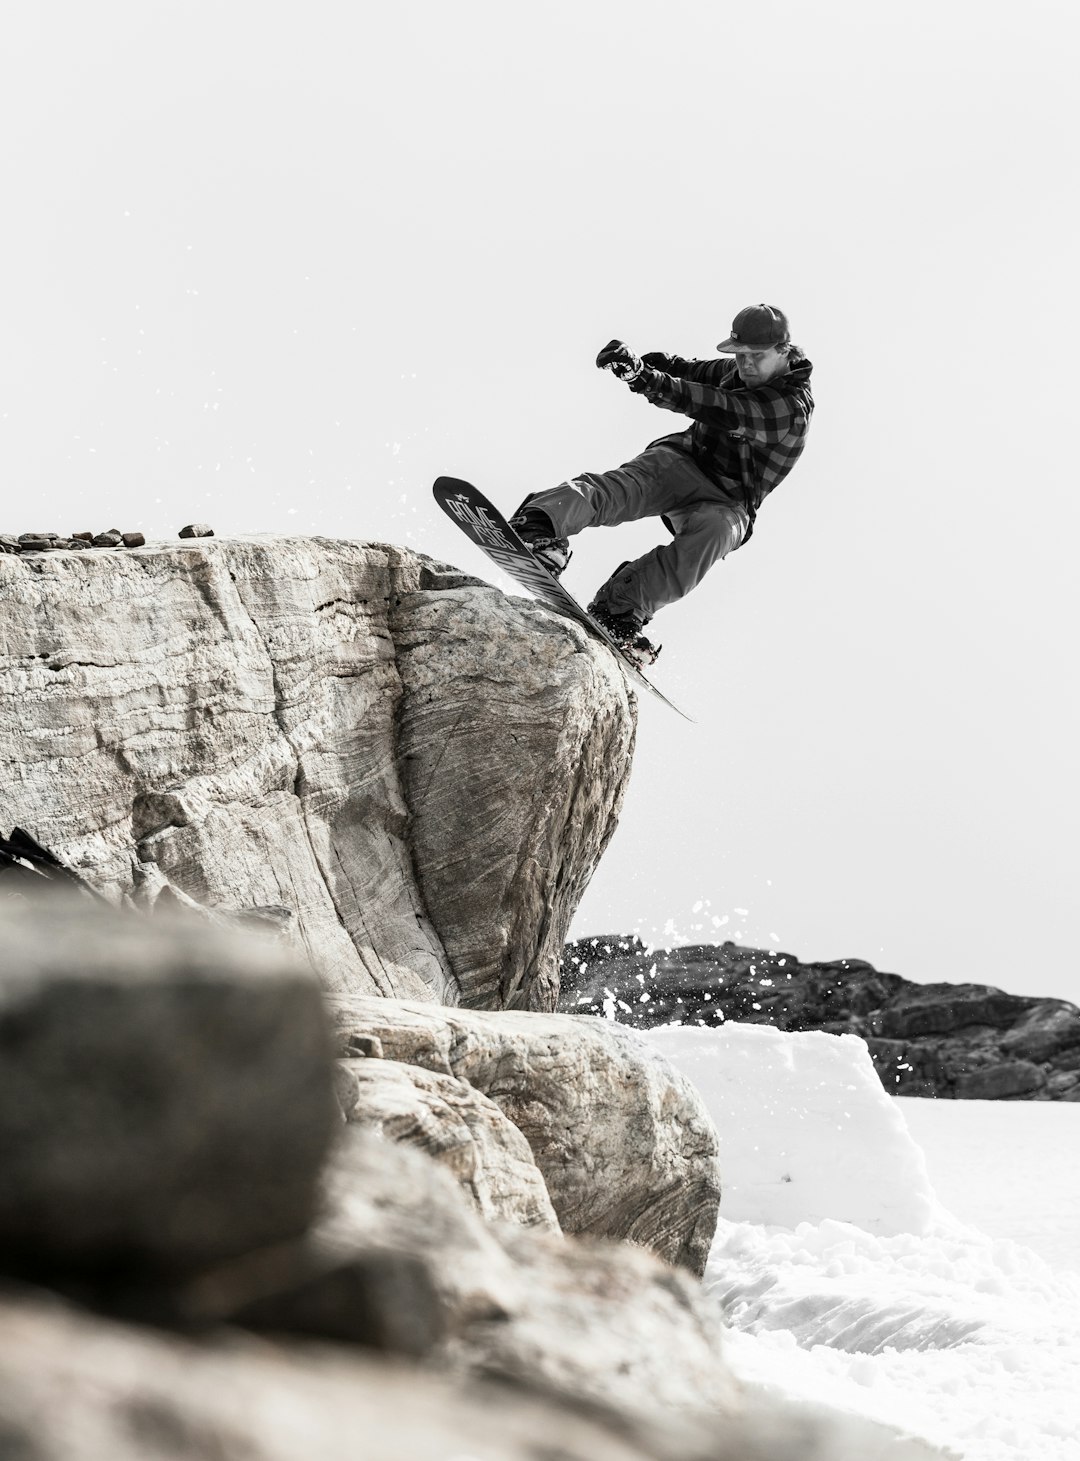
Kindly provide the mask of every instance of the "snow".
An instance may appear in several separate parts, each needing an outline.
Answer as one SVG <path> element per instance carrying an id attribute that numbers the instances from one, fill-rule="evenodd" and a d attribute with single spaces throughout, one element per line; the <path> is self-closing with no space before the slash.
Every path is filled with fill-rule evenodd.
<path id="1" fill-rule="evenodd" d="M 715 1028 L 668 1026 L 646 1035 L 698 1088 L 718 1129 L 724 1185 L 722 1212 L 704 1283 L 726 1312 L 728 1358 L 753 1397 L 764 1403 L 827 1413 L 863 1460 L 912 1454 L 963 1457 L 965 1461 L 1077 1461 L 1080 1456 L 1080 1244 L 1077 1233 L 1080 1104 L 899 1101 L 884 1092 L 860 1038 L 728 1024 Z M 930 1448 L 910 1453 L 858 1430 L 873 1420 L 923 1440 Z"/>

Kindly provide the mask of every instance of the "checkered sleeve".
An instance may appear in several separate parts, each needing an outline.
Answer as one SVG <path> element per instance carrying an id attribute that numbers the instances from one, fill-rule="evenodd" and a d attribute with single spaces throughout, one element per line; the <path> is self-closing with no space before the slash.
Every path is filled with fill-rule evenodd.
<path id="1" fill-rule="evenodd" d="M 799 392 L 786 391 L 782 383 L 751 391 L 728 391 L 707 378 L 716 365 L 712 362 L 687 362 L 704 368 L 685 379 L 646 367 L 631 384 L 631 389 L 647 398 L 652 404 L 681 414 L 701 423 L 744 433 L 749 440 L 762 444 L 778 443 L 805 429 L 809 414 Z"/>

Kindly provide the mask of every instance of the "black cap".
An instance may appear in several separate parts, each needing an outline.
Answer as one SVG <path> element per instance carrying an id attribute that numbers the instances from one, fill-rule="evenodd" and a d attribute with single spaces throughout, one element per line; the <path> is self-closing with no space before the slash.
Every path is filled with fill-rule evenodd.
<path id="1" fill-rule="evenodd" d="M 764 304 L 746 306 L 735 317 L 732 323 L 730 338 L 719 344 L 717 348 L 720 353 L 733 353 L 740 348 L 764 349 L 788 343 L 790 335 L 787 318 L 778 308 Z"/>

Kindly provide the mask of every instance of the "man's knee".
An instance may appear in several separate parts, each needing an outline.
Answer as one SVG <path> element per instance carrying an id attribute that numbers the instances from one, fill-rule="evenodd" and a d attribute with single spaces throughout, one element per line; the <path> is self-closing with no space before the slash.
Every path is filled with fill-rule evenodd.
<path id="1" fill-rule="evenodd" d="M 745 535 L 746 521 L 743 515 L 725 505 L 704 503 L 682 513 L 672 515 L 668 525 L 676 537 L 672 547 L 679 551 L 690 551 L 707 555 L 713 563 L 726 556 L 740 545 Z"/>

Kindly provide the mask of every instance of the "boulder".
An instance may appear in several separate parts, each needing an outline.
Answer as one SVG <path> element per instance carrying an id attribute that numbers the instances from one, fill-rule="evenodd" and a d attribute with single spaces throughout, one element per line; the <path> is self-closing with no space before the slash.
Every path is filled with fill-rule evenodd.
<path id="1" fill-rule="evenodd" d="M 408 550 L 361 542 L 251 536 L 150 544 L 116 553 L 54 551 L 41 555 L 0 554 L 0 775 L 6 791 L 5 813 L 115 902 L 130 895 L 151 906 L 166 888 L 215 909 L 281 906 L 295 913 L 293 936 L 329 989 L 485 1007 L 552 1009 L 558 994 L 558 961 L 571 917 L 616 824 L 634 743 L 635 706 L 611 654 L 574 623 Z"/>
<path id="2" fill-rule="evenodd" d="M 888 1038 L 907 1038 L 947 1034 L 968 1028 L 987 1027 L 1008 1030 L 1030 1006 L 1031 1002 L 989 987 L 964 984 L 952 985 L 936 983 L 923 986 L 910 986 L 886 1008 L 871 1015 L 870 1026 L 873 1033 Z"/>
<path id="3" fill-rule="evenodd" d="M 1080 1055 L 1080 1009 L 1063 1001 L 1042 1000 L 1030 1012 L 1001 1037 L 1001 1048 L 1011 1056 L 1040 1063 L 1050 1061 L 1068 1052 Z"/>
<path id="4" fill-rule="evenodd" d="M 399 1001 L 331 996 L 328 1002 L 341 1054 L 357 1037 L 378 1043 L 386 1058 L 462 1081 L 488 1097 L 526 1138 L 562 1228 L 569 1233 L 628 1239 L 700 1274 L 715 1230 L 720 1196 L 717 1136 L 697 1090 L 647 1042 L 625 1028 L 588 1017 L 457 1010 Z"/>
<path id="5" fill-rule="evenodd" d="M 955 1080 L 956 1094 L 959 1098 L 988 1100 L 1030 1095 L 1046 1083 L 1046 1077 L 1038 1066 L 1026 1061 L 1003 1061 L 978 1068 L 958 1075 Z"/>
<path id="6" fill-rule="evenodd" d="M 4 901 L 0 928 L 0 1263 L 6 1271 L 182 1271 L 301 1233 L 317 1211 L 319 1173 L 336 1126 L 330 1045 L 319 986 L 305 963 L 280 945 L 190 921 L 153 920 L 122 914 L 72 894 Z"/>
<path id="7" fill-rule="evenodd" d="M 339 1100 L 347 1120 L 396 1142 L 412 1144 L 448 1168 L 484 1220 L 509 1222 L 558 1231 L 559 1225 L 542 1176 L 524 1136 L 491 1098 L 464 1080 L 451 1075 L 387 1059 L 356 1058 L 339 1061 Z"/>

